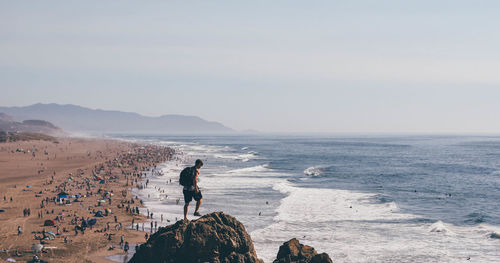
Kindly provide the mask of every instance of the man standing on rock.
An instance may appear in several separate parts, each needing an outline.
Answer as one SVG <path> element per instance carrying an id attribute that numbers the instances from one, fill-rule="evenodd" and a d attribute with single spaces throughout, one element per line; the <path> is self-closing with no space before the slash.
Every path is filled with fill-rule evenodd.
<path id="1" fill-rule="evenodd" d="M 203 162 L 199 159 L 197 159 L 194 166 L 185 168 L 181 173 L 180 184 L 183 185 L 183 193 L 185 202 L 184 209 L 184 220 L 187 220 L 187 215 L 189 204 L 193 198 L 196 202 L 196 206 L 194 214 L 196 216 L 200 216 L 199 209 L 202 202 L 202 196 L 201 192 L 198 187 L 197 183 L 199 174 L 200 173 L 199 169 L 203 166 Z"/>

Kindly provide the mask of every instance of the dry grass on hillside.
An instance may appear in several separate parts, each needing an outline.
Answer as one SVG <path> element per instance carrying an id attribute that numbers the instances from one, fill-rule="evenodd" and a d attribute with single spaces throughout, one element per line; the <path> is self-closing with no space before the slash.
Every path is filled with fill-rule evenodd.
<path id="1" fill-rule="evenodd" d="M 58 142 L 57 138 L 48 135 L 37 133 L 24 133 L 8 132 L 0 131 L 0 143 L 3 142 L 27 141 L 34 140 L 40 140 L 47 141 Z"/>

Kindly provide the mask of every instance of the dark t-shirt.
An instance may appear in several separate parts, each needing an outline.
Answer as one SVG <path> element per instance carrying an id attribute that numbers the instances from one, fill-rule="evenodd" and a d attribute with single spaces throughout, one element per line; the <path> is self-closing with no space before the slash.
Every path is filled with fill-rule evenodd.
<path id="1" fill-rule="evenodd" d="M 192 167 L 191 168 L 191 173 L 190 171 L 191 177 L 190 183 L 191 182 L 193 182 L 197 175 L 197 170 L 195 166 L 194 166 Z M 194 184 L 192 184 L 190 185 L 184 186 L 183 190 L 190 191 L 194 191 L 195 189 Z"/>

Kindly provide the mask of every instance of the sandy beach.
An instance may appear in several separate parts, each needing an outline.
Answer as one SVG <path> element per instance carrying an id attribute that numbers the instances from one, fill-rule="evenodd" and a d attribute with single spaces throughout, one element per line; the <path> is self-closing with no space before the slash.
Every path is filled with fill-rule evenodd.
<path id="1" fill-rule="evenodd" d="M 0 258 L 3 262 L 9 257 L 21 262 L 31 260 L 34 255 L 32 247 L 36 244 L 42 244 L 45 248 L 37 254 L 39 258 L 51 262 L 109 262 L 104 256 L 121 253 L 125 254 L 120 245 L 122 235 L 124 241 L 133 244 L 144 242 L 144 232 L 129 229 L 132 222 L 143 222 L 146 218 L 134 209 L 142 206 L 140 201 L 130 194 L 129 189 L 142 179 L 147 171 L 172 157 L 174 151 L 165 147 L 140 145 L 128 142 L 99 139 L 74 139 L 62 138 L 56 142 L 46 141 L 29 141 L 0 143 L 0 212 Z M 92 219 L 96 219 L 96 224 L 90 227 L 86 224 Z M 97 211 L 102 211 L 104 217 L 96 217 Z M 55 226 L 46 226 L 47 220 L 51 220 Z"/>

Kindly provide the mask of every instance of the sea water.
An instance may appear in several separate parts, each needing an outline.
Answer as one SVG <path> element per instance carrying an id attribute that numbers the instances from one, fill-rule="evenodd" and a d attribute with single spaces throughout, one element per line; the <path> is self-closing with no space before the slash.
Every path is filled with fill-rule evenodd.
<path id="1" fill-rule="evenodd" d="M 159 226 L 171 224 L 183 217 L 182 187 L 178 183 L 179 173 L 185 167 L 193 164 L 196 159 L 202 159 L 204 163 L 200 176 L 199 185 L 204 197 L 200 212 L 204 214 L 219 211 L 232 215 L 242 222 L 251 236 L 258 256 L 266 262 L 273 262 L 281 244 L 295 237 L 303 244 L 311 245 L 319 252 L 327 252 L 335 262 L 500 262 L 500 137 L 430 136 L 281 136 L 254 135 L 250 136 L 118 136 L 125 139 L 169 146 L 175 148 L 178 153 L 174 159 L 159 166 L 155 174 L 148 174 L 149 183 L 147 188 L 133 192 L 146 202 L 141 212 L 149 211 Z M 191 202 L 188 219 L 196 219 L 193 215 L 195 203 Z M 150 224 L 145 224 L 147 232 Z"/>

